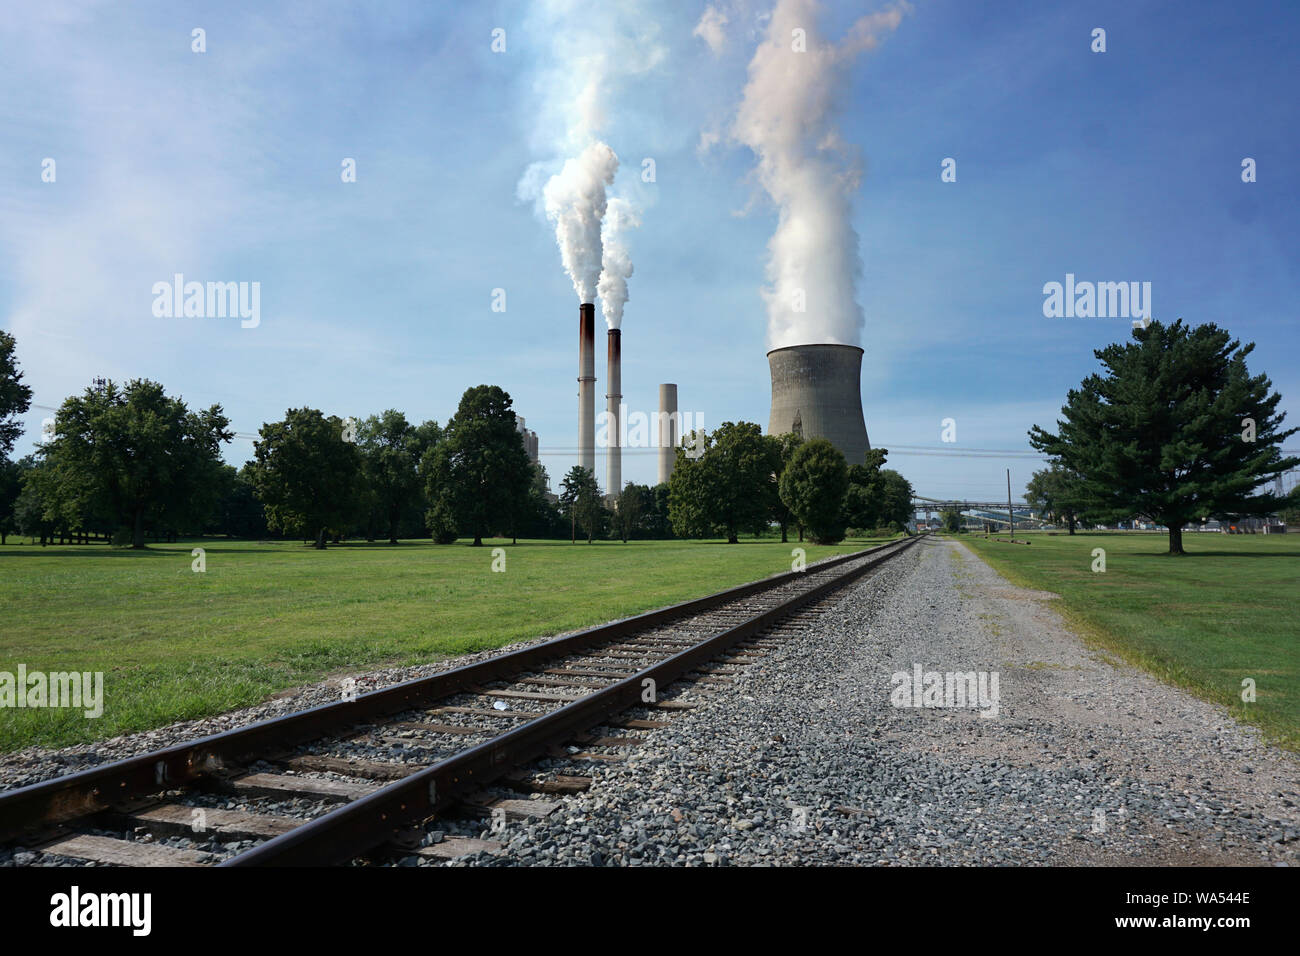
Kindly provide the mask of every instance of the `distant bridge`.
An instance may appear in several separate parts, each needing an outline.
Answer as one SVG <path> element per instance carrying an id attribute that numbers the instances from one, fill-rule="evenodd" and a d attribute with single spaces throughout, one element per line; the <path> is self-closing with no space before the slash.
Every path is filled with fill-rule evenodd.
<path id="1" fill-rule="evenodd" d="M 964 499 L 937 499 L 914 494 L 912 501 L 914 517 L 937 515 L 946 510 L 955 509 L 965 518 L 967 526 L 982 527 L 987 523 L 1009 525 L 1007 501 L 993 502 Z M 1040 527 L 1046 523 L 1035 508 L 1024 502 L 1012 501 L 1010 505 L 1012 517 L 1017 527 L 1022 526 Z"/>

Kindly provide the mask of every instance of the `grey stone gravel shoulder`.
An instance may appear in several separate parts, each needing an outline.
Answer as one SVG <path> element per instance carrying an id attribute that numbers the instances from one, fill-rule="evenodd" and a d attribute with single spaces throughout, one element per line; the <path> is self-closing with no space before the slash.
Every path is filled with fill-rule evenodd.
<path id="1" fill-rule="evenodd" d="M 504 851 L 466 856 L 446 865 L 726 865 L 881 864 L 954 865 L 1295 864 L 1300 856 L 1300 764 L 1216 707 L 1091 651 L 1054 612 L 1050 595 L 1013 587 L 958 543 L 930 539 L 826 604 L 811 627 L 725 685 L 708 706 L 672 718 L 671 726 L 648 734 L 626 761 L 586 771 L 596 779 L 589 792 L 564 798 L 562 808 L 541 823 L 515 824 L 491 834 L 478 823 L 439 823 L 447 831 L 500 840 Z M 999 674 L 997 716 L 982 716 L 979 708 L 895 707 L 890 699 L 918 664 L 923 672 Z"/>

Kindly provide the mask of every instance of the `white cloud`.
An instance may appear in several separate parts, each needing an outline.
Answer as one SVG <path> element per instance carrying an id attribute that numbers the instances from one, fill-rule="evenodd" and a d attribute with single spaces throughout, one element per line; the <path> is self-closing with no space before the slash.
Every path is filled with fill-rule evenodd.
<path id="1" fill-rule="evenodd" d="M 703 13 L 693 32 L 693 36 L 701 37 L 715 55 L 720 53 L 726 42 L 725 28 L 728 22 L 728 15 L 718 7 L 710 5 Z"/>

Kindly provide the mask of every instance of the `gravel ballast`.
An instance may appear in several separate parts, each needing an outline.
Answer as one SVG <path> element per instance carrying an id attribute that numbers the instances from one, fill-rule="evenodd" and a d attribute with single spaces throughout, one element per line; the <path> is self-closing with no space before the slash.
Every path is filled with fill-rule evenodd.
<path id="1" fill-rule="evenodd" d="M 504 843 L 502 853 L 477 853 L 443 865 L 589 864 L 768 865 L 863 864 L 978 865 L 1287 864 L 1298 860 L 1300 763 L 1219 709 L 1086 647 L 1052 608 L 1052 595 L 1015 588 L 954 541 L 933 539 L 823 605 L 814 625 L 718 691 L 706 707 L 672 717 L 671 727 L 651 732 L 623 763 L 588 768 L 594 784 L 540 824 L 511 823 L 488 834 L 479 823 L 439 825 Z M 918 663 L 924 671 L 998 673 L 998 716 L 982 717 L 979 709 L 893 707 L 894 673 L 911 674 Z"/>

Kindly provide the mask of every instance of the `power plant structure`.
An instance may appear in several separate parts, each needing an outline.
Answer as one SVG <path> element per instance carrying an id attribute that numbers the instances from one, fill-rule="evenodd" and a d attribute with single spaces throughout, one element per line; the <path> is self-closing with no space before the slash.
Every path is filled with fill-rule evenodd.
<path id="1" fill-rule="evenodd" d="M 678 385 L 671 383 L 659 384 L 658 449 L 658 484 L 668 483 L 674 470 L 676 449 L 680 439 L 678 408 Z"/>
<path id="2" fill-rule="evenodd" d="M 525 419 L 521 416 L 516 415 L 516 427 L 521 436 L 523 444 L 530 461 L 534 464 L 539 463 L 539 445 L 537 433 L 526 428 Z"/>
<path id="3" fill-rule="evenodd" d="M 805 439 L 818 437 L 827 439 L 843 454 L 850 465 L 863 463 L 865 454 L 870 448 L 861 401 L 860 383 L 863 348 L 832 343 L 783 347 L 768 352 L 772 392 L 768 434 L 775 436 L 796 431 Z"/>
<path id="4" fill-rule="evenodd" d="M 617 328 L 610 328 L 607 335 L 607 378 L 609 391 L 607 395 L 607 431 L 609 438 L 606 452 L 607 464 L 607 476 L 606 493 L 611 496 L 618 496 L 622 490 L 621 465 L 620 405 L 622 400 L 621 387 L 621 331 Z"/>
<path id="5" fill-rule="evenodd" d="M 860 381 L 864 350 L 857 346 L 834 344 L 812 344 L 776 348 L 767 353 L 771 377 L 771 403 L 767 434 L 797 433 L 806 439 L 819 437 L 829 440 L 851 464 L 861 464 L 870 447 L 861 400 Z M 590 302 L 579 306 L 578 443 L 578 465 L 595 475 L 596 462 L 595 397 L 595 306 Z M 624 423 L 621 365 L 621 329 L 611 328 L 607 334 L 607 366 L 608 388 L 606 394 L 607 434 L 605 495 L 615 499 L 622 489 L 622 444 Z M 657 417 L 658 483 L 667 483 L 672 476 L 682 435 L 677 383 L 659 384 L 659 407 Z M 536 439 L 519 424 L 532 458 Z"/>
<path id="6" fill-rule="evenodd" d="M 579 364 L 578 465 L 595 475 L 595 406 L 594 339 L 595 321 L 594 304 L 584 302 L 580 305 L 579 326 Z"/>

